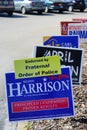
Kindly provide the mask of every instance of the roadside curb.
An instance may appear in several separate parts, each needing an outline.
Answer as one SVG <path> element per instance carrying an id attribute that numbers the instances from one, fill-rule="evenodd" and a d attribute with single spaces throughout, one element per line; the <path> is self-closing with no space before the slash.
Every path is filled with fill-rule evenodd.
<path id="1" fill-rule="evenodd" d="M 17 130 L 27 130 L 28 121 L 24 122 L 18 122 L 18 125 Z"/>

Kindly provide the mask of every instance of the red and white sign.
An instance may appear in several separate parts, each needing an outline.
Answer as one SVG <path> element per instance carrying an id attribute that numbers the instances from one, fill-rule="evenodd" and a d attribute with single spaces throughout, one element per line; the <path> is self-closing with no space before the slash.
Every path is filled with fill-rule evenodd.
<path id="1" fill-rule="evenodd" d="M 68 24 L 73 23 L 82 23 L 80 22 L 68 21 L 61 21 L 60 23 L 61 31 L 61 35 L 68 35 Z"/>
<path id="2" fill-rule="evenodd" d="M 12 105 L 12 111 L 13 113 L 17 112 L 21 112 L 34 111 L 44 110 L 55 109 L 60 109 L 64 108 L 62 109 L 67 108 L 69 107 L 69 103 L 68 98 L 55 98 L 57 99 L 52 99 L 38 100 L 27 101 L 21 102 L 13 102 Z"/>
<path id="3" fill-rule="evenodd" d="M 87 44 L 87 23 L 75 23 L 73 24 L 68 24 L 68 35 L 78 35 L 79 37 L 79 42 L 81 43 L 85 43 L 86 42 Z"/>
<path id="4" fill-rule="evenodd" d="M 73 18 L 72 21 L 76 22 L 80 22 L 84 23 L 87 22 L 87 19 L 85 18 Z"/>

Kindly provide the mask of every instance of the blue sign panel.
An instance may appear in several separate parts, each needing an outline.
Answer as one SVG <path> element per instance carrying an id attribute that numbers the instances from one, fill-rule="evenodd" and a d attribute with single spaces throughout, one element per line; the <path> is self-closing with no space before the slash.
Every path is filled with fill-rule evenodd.
<path id="1" fill-rule="evenodd" d="M 51 118 L 60 118 L 70 116 L 74 116 L 74 109 L 73 96 L 71 78 L 70 74 L 70 70 L 67 66 L 67 68 L 62 68 L 62 74 L 58 75 L 46 76 L 41 77 L 37 77 L 21 79 L 15 79 L 15 74 L 13 73 L 6 73 L 6 89 L 7 95 L 8 109 L 9 121 L 29 120 L 33 120 Z"/>
<path id="2" fill-rule="evenodd" d="M 67 47 L 78 48 L 79 46 L 78 36 L 73 36 L 67 35 L 69 36 L 44 36 L 43 40 L 44 38 L 43 43 L 44 41 L 43 45 L 54 46 Z"/>

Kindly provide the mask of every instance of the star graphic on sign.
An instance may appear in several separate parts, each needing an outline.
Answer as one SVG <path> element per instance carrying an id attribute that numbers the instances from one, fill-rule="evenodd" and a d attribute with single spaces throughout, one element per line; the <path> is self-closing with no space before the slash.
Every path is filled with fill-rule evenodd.
<path id="1" fill-rule="evenodd" d="M 43 78 L 43 81 L 47 81 L 47 78 Z"/>

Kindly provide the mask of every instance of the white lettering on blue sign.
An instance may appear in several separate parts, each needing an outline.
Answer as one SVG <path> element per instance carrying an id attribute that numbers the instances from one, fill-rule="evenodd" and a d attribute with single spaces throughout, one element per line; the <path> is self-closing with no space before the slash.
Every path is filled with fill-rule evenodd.
<path id="1" fill-rule="evenodd" d="M 30 94 L 43 93 L 55 91 L 60 91 L 69 90 L 69 80 L 65 80 L 67 81 L 60 81 L 62 82 L 58 81 L 53 82 L 49 81 L 51 82 L 46 82 L 46 81 L 42 83 L 43 82 L 38 83 L 40 82 L 36 83 L 33 83 L 23 84 L 19 82 L 17 83 L 8 83 L 9 88 L 8 86 L 9 92 L 9 97 L 15 97 L 16 95 L 16 97 L 25 95 Z"/>
<path id="2" fill-rule="evenodd" d="M 69 35 L 79 35 L 80 38 L 82 38 L 86 39 L 87 37 L 87 31 L 85 30 L 80 30 L 76 31 L 78 30 L 75 31 L 71 30 L 73 31 L 69 31 Z"/>

